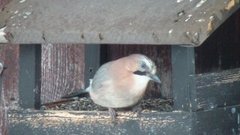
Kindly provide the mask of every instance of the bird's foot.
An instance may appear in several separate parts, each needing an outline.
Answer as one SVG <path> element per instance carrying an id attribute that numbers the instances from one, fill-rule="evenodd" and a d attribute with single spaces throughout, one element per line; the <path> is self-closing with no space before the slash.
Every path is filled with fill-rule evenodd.
<path id="1" fill-rule="evenodd" d="M 115 121 L 116 119 L 116 115 L 117 117 L 116 111 L 112 108 L 108 108 L 109 114 L 111 118 L 112 121 Z"/>
<path id="2" fill-rule="evenodd" d="M 141 113 L 143 109 L 140 104 L 137 105 L 132 108 L 132 110 L 135 114 L 136 112 L 136 114 L 138 117 Z"/>

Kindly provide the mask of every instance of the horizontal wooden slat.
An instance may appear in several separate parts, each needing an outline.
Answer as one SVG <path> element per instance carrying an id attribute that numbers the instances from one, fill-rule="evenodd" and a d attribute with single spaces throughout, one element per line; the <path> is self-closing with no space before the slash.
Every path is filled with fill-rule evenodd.
<path id="1" fill-rule="evenodd" d="M 193 115 L 193 135 L 237 135 L 239 134 L 240 114 L 239 116 L 240 110 L 240 106 L 228 106 L 230 107 L 225 107 L 212 109 L 207 111 L 202 111 L 194 113 L 193 113 L 192 117 Z"/>
<path id="2" fill-rule="evenodd" d="M 184 135 L 189 135 L 191 130 L 191 124 L 190 113 L 184 112 L 170 112 L 172 113 L 164 112 L 160 112 L 144 113 L 140 116 L 136 117 L 133 113 L 127 112 L 120 112 L 116 122 L 112 122 L 107 112 L 78 112 L 56 111 L 48 111 L 44 112 L 40 111 L 33 111 L 27 112 L 13 112 L 9 113 L 9 120 L 10 130 L 9 128 L 10 135 L 22 135 L 20 134 L 29 135 L 63 135 L 86 134 L 90 135 L 92 134 L 96 135 L 105 134 L 122 134 L 131 135 L 136 134 L 143 135 L 147 134 L 156 135 L 162 134 L 171 135 L 179 134 Z"/>
<path id="3" fill-rule="evenodd" d="M 236 105 L 240 104 L 240 99 L 239 101 L 240 94 L 240 90 L 239 92 L 240 86 L 240 68 L 236 68 L 238 69 L 233 69 L 215 73 L 208 73 L 200 74 L 196 75 L 196 90 L 197 88 L 196 95 L 196 99 L 193 99 L 197 102 L 197 106 L 196 109 L 209 109 L 221 106 L 225 106 Z"/>
<path id="4" fill-rule="evenodd" d="M 239 2 L 234 0 L 176 0 L 136 0 L 138 1 L 130 0 L 101 0 L 101 3 L 97 0 L 81 0 L 75 1 L 67 0 L 19 0 L 12 0 L 0 13 L 0 28 L 6 27 L 1 35 L 7 34 L 5 36 L 8 42 L 17 43 L 43 43 L 47 42 L 56 43 L 90 43 L 131 44 L 181 44 L 198 46 L 221 24 L 237 9 L 240 7 Z"/>
<path id="5" fill-rule="evenodd" d="M 240 116 L 239 117 L 240 107 L 238 106 L 232 106 L 224 108 L 215 108 L 207 111 L 193 112 L 184 112 L 180 111 L 170 112 L 145 112 L 138 116 L 133 113 L 129 112 L 118 112 L 119 116 L 117 118 L 115 122 L 112 122 L 107 112 L 90 112 L 68 111 L 13 111 L 9 112 L 9 134 L 12 135 L 22 135 L 20 134 L 29 135 L 64 135 L 87 134 L 91 135 L 110 134 L 123 134 L 130 135 L 135 134 L 144 135 L 148 134 L 155 135 L 210 135 L 236 135 L 238 131 L 239 122 Z"/>

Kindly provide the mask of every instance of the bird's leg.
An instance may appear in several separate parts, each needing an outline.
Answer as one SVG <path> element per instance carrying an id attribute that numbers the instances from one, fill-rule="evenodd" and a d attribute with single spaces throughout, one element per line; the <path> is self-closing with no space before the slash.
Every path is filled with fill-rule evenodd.
<path id="1" fill-rule="evenodd" d="M 136 112 L 136 114 L 138 117 L 141 113 L 143 109 L 140 103 L 139 103 L 133 107 L 132 110 L 135 114 Z"/>
<path id="2" fill-rule="evenodd" d="M 108 108 L 109 114 L 112 120 L 114 121 L 115 120 L 117 115 L 115 110 L 112 108 Z"/>

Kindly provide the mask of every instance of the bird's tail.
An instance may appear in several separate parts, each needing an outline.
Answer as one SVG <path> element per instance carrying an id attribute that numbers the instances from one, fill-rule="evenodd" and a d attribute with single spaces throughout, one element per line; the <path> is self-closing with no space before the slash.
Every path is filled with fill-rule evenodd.
<path id="1" fill-rule="evenodd" d="M 84 89 L 80 89 L 82 90 L 79 90 L 75 92 L 69 94 L 62 97 L 60 98 L 68 98 L 79 97 L 83 97 L 87 94 L 89 93 Z"/>
<path id="2" fill-rule="evenodd" d="M 85 89 L 77 90 L 77 91 L 64 96 L 61 98 L 69 98 L 78 97 L 82 97 L 89 93 L 89 92 L 91 88 L 92 83 L 92 79 L 89 79 L 90 82 L 89 87 L 88 87 Z"/>

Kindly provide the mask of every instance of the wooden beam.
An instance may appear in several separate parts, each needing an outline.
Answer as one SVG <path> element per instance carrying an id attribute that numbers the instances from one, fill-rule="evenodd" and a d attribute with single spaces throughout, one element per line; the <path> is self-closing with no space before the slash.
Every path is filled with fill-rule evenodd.
<path id="1" fill-rule="evenodd" d="M 198 110 L 202 110 L 202 109 L 206 110 L 219 107 L 231 106 L 240 104 L 239 98 L 240 96 L 240 91 L 239 93 L 240 85 L 240 68 L 236 68 L 238 69 L 232 69 L 219 72 L 211 73 L 197 74 L 196 77 L 196 97 L 197 103 L 195 109 Z"/>
<path id="2" fill-rule="evenodd" d="M 9 133 L 12 134 L 36 135 L 55 134 L 61 135 L 72 134 L 142 134 L 147 134 L 160 135 L 158 134 L 173 135 L 177 134 L 186 135 L 202 135 L 206 134 L 229 135 L 231 134 L 236 135 L 238 131 L 240 112 L 240 106 L 230 106 L 232 107 L 216 108 L 212 109 L 212 110 L 196 112 L 185 112 L 181 111 L 167 112 L 143 112 L 140 116 L 136 116 L 133 112 L 118 112 L 118 116 L 115 122 L 111 121 L 111 120 L 107 112 L 93 112 L 71 111 L 11 111 L 8 116 L 9 116 Z"/>
<path id="3" fill-rule="evenodd" d="M 236 106 L 231 106 L 218 108 L 214 108 L 206 111 L 201 111 L 193 113 L 193 127 L 192 131 L 193 135 L 235 135 L 239 134 L 240 114 L 240 106 L 238 105 Z"/>
<path id="4" fill-rule="evenodd" d="M 193 110 L 192 109 L 192 105 L 193 107 L 195 103 L 194 99 L 196 90 L 195 87 L 195 61 L 194 48 L 188 48 L 177 46 L 172 46 L 171 58 L 172 60 L 172 86 L 174 102 L 174 108 L 177 109 L 189 111 Z"/>
<path id="5" fill-rule="evenodd" d="M 17 0 L 13 0 L 8 4 L 7 4 L 2 12 L 0 12 L 0 28 L 4 28 L 4 34 L 2 42 L 21 43 L 43 43 L 47 42 L 54 43 L 73 43 L 96 44 L 102 44 L 106 43 L 111 44 L 145 44 L 170 45 L 179 44 L 179 43 L 191 46 L 198 46 L 230 16 L 234 12 L 240 7 L 239 3 L 232 0 L 193 0 L 189 1 L 185 0 L 178 1 L 160 0 L 137 0 L 139 1 L 127 0 L 116 1 L 108 0 L 101 0 L 101 3 L 97 0 L 81 0 L 77 1 L 53 0 L 25 0 L 21 1 Z"/>
<path id="6" fill-rule="evenodd" d="M 150 134 L 157 135 L 162 134 L 173 135 L 175 134 L 190 135 L 191 129 L 191 114 L 187 112 L 155 112 L 143 113 L 139 116 L 137 116 L 133 113 L 129 112 L 118 112 L 119 116 L 117 118 L 115 122 L 112 122 L 107 112 L 90 112 L 68 111 L 30 111 L 32 112 L 24 111 L 20 111 L 16 112 L 10 112 L 9 117 L 10 128 L 9 130 L 10 134 L 14 134 L 35 135 L 56 134 L 60 135 L 73 134 L 129 134 Z"/>

